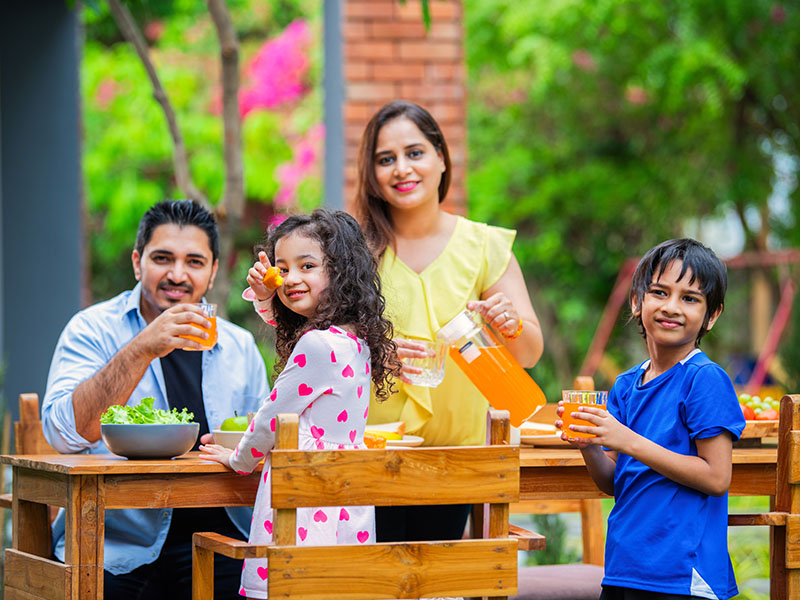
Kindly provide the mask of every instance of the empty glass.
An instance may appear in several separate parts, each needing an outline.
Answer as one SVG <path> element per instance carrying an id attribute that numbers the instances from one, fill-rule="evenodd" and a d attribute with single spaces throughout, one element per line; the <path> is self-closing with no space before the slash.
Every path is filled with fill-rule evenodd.
<path id="1" fill-rule="evenodd" d="M 421 358 L 403 358 L 402 361 L 409 366 L 421 369 L 421 373 L 416 373 L 404 372 L 404 376 L 414 385 L 429 387 L 437 387 L 442 381 L 444 377 L 444 361 L 448 347 L 446 343 L 442 341 L 436 341 L 418 340 L 408 340 L 425 346 L 428 356 Z"/>

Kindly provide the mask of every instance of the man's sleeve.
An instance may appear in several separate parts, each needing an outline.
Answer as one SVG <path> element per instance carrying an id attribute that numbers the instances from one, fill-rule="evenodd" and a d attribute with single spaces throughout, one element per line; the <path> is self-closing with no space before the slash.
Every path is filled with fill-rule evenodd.
<path id="1" fill-rule="evenodd" d="M 67 325 L 59 338 L 53 357 L 48 377 L 47 387 L 42 407 L 42 423 L 45 437 L 50 444 L 61 453 L 77 453 L 98 445 L 101 441 L 89 442 L 77 433 L 72 402 L 72 394 L 78 385 L 98 372 L 113 356 L 103 346 L 101 338 L 96 327 L 91 327 L 83 315 L 78 313 Z"/>

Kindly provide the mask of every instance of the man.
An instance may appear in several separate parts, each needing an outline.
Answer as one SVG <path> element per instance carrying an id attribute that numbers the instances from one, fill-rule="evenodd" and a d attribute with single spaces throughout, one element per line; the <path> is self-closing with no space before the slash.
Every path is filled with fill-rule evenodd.
<path id="1" fill-rule="evenodd" d="M 188 201 L 158 203 L 147 211 L 140 222 L 132 258 L 134 274 L 139 283 L 131 290 L 81 311 L 71 319 L 60 336 L 51 365 L 42 411 L 43 428 L 48 442 L 61 453 L 108 453 L 100 434 L 100 415 L 113 405 L 138 404 L 142 398 L 153 396 L 156 409 L 187 408 L 199 423 L 202 443 L 213 441 L 209 432 L 237 410 L 240 415 L 257 410 L 268 391 L 265 366 L 250 333 L 222 319 L 217 318 L 218 342 L 211 350 L 199 352 L 200 344 L 180 336 L 208 336 L 193 325 L 210 325 L 196 304 L 211 289 L 218 267 L 218 232 L 213 216 L 198 204 Z M 126 599 L 191 598 L 191 533 L 199 528 L 247 539 L 251 515 L 249 508 L 210 508 L 206 509 L 108 510 L 105 517 L 105 598 Z M 242 562 L 226 559 L 215 562 L 219 598 L 236 597 Z M 53 524 L 54 553 L 64 561 L 65 522 L 63 509 Z"/>

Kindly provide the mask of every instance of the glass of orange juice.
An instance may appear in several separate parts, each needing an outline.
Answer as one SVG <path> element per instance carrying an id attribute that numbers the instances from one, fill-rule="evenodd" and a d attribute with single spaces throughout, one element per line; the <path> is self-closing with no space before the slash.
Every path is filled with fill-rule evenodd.
<path id="1" fill-rule="evenodd" d="M 592 438 L 597 436 L 593 434 L 575 431 L 569 429 L 569 425 L 590 426 L 594 425 L 586 420 L 572 417 L 572 412 L 578 412 L 581 406 L 599 408 L 606 411 L 608 391 L 562 390 L 562 405 L 564 409 L 562 416 L 562 431 L 566 433 L 569 438 Z"/>
<path id="2" fill-rule="evenodd" d="M 201 350 L 207 350 L 213 348 L 217 341 L 217 325 L 216 320 L 217 304 L 203 303 L 198 303 L 193 306 L 199 307 L 202 311 L 205 317 L 211 324 L 210 328 L 206 328 L 202 327 L 198 324 L 192 323 L 191 325 L 208 333 L 209 337 L 206 339 L 200 337 L 189 335 L 180 336 L 198 343 L 202 346 Z M 194 350 L 194 348 L 184 348 L 187 350 Z"/>

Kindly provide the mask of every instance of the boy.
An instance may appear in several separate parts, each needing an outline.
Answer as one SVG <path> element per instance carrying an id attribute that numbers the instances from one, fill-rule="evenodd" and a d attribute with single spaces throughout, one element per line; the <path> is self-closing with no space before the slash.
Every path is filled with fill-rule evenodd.
<path id="1" fill-rule="evenodd" d="M 615 496 L 616 503 L 609 517 L 602 600 L 672 600 L 694 598 L 728 599 L 738 593 L 727 549 L 727 491 L 731 480 L 732 442 L 740 436 L 745 424 L 731 381 L 723 369 L 709 359 L 698 347 L 702 337 L 713 327 L 722 311 L 727 282 L 725 267 L 711 250 L 690 238 L 665 241 L 648 252 L 638 265 L 632 281 L 631 307 L 647 346 L 650 359 L 619 376 L 608 397 L 608 411 L 583 406 L 576 415 L 593 426 L 572 425 L 571 430 L 597 434 L 595 438 L 568 438 L 580 448 L 589 471 L 599 489 Z"/>

